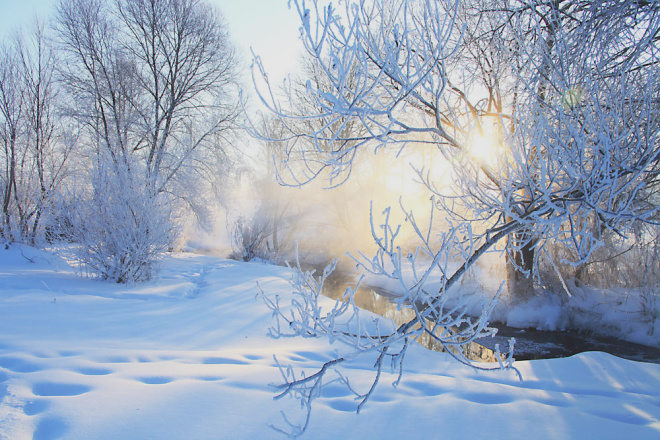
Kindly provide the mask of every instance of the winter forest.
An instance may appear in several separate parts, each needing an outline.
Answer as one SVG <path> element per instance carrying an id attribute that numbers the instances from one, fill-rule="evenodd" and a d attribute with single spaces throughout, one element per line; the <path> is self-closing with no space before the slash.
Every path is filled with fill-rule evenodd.
<path id="1" fill-rule="evenodd" d="M 117 438 L 347 438 L 476 437 L 488 428 L 496 438 L 656 438 L 660 433 L 660 3 L 652 0 L 283 0 L 298 23 L 297 60 L 280 79 L 259 52 L 235 46 L 222 3 L 208 0 L 55 0 L 51 11 L 4 33 L 0 50 L 0 439 Z M 578 349 L 569 337 L 587 341 Z"/>

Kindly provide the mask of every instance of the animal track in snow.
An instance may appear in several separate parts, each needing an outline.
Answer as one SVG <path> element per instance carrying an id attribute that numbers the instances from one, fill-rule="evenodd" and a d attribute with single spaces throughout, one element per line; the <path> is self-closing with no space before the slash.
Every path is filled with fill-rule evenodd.
<path id="1" fill-rule="evenodd" d="M 169 383 L 174 381 L 174 379 L 169 377 L 161 376 L 154 376 L 150 377 L 146 377 L 138 378 L 136 380 L 145 384 L 154 385 L 160 385 Z"/>
<path id="2" fill-rule="evenodd" d="M 36 364 L 17 357 L 5 356 L 7 357 L 0 357 L 0 366 L 12 372 L 21 373 L 30 373 L 40 371 L 44 368 Z"/>
<path id="3" fill-rule="evenodd" d="M 224 377 L 216 376 L 200 376 L 193 379 L 206 382 L 212 382 L 221 381 L 225 379 Z"/>
<path id="4" fill-rule="evenodd" d="M 350 401 L 337 399 L 333 399 L 327 403 L 329 407 L 337 411 L 346 412 L 355 412 L 357 408 L 357 403 L 354 401 Z"/>
<path id="5" fill-rule="evenodd" d="M 64 350 L 57 353 L 62 357 L 72 357 L 81 355 L 81 353 L 77 351 L 68 350 Z"/>
<path id="6" fill-rule="evenodd" d="M 102 363 L 131 363 L 134 361 L 133 360 L 126 356 L 108 356 L 110 357 L 101 358 L 99 361 Z"/>
<path id="7" fill-rule="evenodd" d="M 23 412 L 28 416 L 32 416 L 40 414 L 46 411 L 50 407 L 50 403 L 45 400 L 36 400 L 27 403 L 23 408 Z"/>
<path id="8" fill-rule="evenodd" d="M 89 392 L 92 388 L 88 386 L 80 384 L 57 383 L 51 382 L 42 382 L 34 384 L 32 390 L 34 395 L 45 397 L 52 397 L 75 396 Z"/>
<path id="9" fill-rule="evenodd" d="M 460 393 L 460 398 L 474 403 L 481 404 L 490 405 L 501 404 L 505 404 L 514 402 L 517 399 L 507 394 L 499 392 L 500 393 L 486 393 L 468 392 Z"/>
<path id="10" fill-rule="evenodd" d="M 322 389 L 322 397 L 331 398 L 336 398 L 352 396 L 353 394 L 346 385 L 338 383 L 333 383 L 335 384 L 331 384 L 325 385 Z"/>
<path id="11" fill-rule="evenodd" d="M 53 440 L 62 437 L 68 429 L 66 423 L 61 419 L 54 417 L 46 417 L 38 421 L 36 429 L 33 435 L 33 440 Z"/>
<path id="12" fill-rule="evenodd" d="M 405 388 L 413 390 L 419 393 L 424 396 L 435 396 L 447 393 L 447 389 L 436 384 L 432 382 L 424 382 L 413 380 L 404 380 L 401 386 L 405 389 Z"/>
<path id="13" fill-rule="evenodd" d="M 80 374 L 93 376 L 99 376 L 111 374 L 113 371 L 109 369 L 96 367 L 81 367 L 74 371 L 76 371 L 80 373 Z"/>
<path id="14" fill-rule="evenodd" d="M 249 363 L 245 361 L 237 359 L 228 358 L 220 357 L 210 357 L 202 360 L 203 365 L 204 364 L 221 364 L 244 365 L 248 365 Z"/>

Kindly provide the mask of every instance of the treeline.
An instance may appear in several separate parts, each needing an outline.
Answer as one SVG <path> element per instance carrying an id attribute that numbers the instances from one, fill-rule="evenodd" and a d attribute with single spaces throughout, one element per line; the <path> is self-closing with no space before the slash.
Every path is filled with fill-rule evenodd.
<path id="1" fill-rule="evenodd" d="M 77 243 L 75 255 L 87 271 L 102 278 L 119 282 L 150 279 L 158 253 L 175 245 L 184 221 L 192 216 L 204 219 L 207 203 L 230 164 L 227 151 L 239 112 L 236 58 L 220 13 L 201 0 L 61 0 L 50 22 L 34 21 L 28 29 L 5 38 L 0 50 L 0 198 L 2 205 L 0 236 L 5 246 L 15 242 L 37 244 L 62 239 Z"/>

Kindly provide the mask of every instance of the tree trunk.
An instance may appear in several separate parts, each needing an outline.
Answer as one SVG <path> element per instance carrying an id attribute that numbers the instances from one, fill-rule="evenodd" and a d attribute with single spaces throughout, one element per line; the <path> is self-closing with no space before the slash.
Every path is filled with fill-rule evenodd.
<path id="1" fill-rule="evenodd" d="M 534 237 L 530 235 L 530 231 L 523 230 L 509 235 L 507 259 L 507 280 L 509 296 L 516 301 L 529 299 L 534 293 L 534 264 L 535 252 L 534 247 L 536 243 Z M 551 67 L 551 57 L 555 44 L 556 34 L 561 25 L 559 12 L 560 0 L 553 0 L 547 3 L 551 10 L 549 20 L 545 21 L 548 34 L 545 43 L 545 54 L 540 69 L 543 77 L 548 78 Z M 544 103 L 549 85 L 544 79 L 540 84 L 537 93 L 539 100 Z M 530 153 L 530 164 L 533 160 L 538 153 L 535 146 Z"/>
<path id="2" fill-rule="evenodd" d="M 534 293 L 534 288 L 533 273 L 535 252 L 534 247 L 534 241 L 525 231 L 510 234 L 508 238 L 508 248 L 506 265 L 507 271 L 507 282 L 509 297 L 515 300 L 524 300 L 530 298 Z"/>

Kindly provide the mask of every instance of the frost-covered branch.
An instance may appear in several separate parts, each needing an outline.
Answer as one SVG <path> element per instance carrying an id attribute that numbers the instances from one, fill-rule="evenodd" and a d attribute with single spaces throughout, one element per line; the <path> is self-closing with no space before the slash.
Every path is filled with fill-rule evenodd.
<path id="1" fill-rule="evenodd" d="M 466 358 L 466 347 L 477 338 L 496 334 L 495 330 L 487 327 L 488 318 L 497 299 L 483 305 L 480 316 L 471 316 L 463 303 L 450 303 L 444 292 L 461 276 L 456 274 L 466 270 L 477 260 L 476 256 L 496 243 L 495 239 L 474 250 L 464 250 L 475 254 L 449 278 L 450 254 L 456 245 L 456 234 L 446 237 L 444 245 L 432 257 L 431 261 L 424 261 L 425 272 L 418 274 L 420 253 L 434 245 L 428 240 L 414 252 L 404 255 L 396 240 L 401 227 L 389 225 L 389 210 L 385 210 L 385 223 L 379 228 L 374 227 L 374 219 L 372 215 L 372 231 L 379 248 L 375 257 L 369 260 L 363 255 L 356 260 L 361 267 L 374 274 L 386 276 L 398 281 L 405 292 L 398 300 L 399 308 L 406 309 L 410 318 L 399 326 L 392 321 L 367 315 L 355 304 L 355 296 L 361 280 L 355 288 L 349 287 L 334 303 L 323 295 L 330 276 L 335 269 L 337 261 L 326 267 L 321 275 L 316 277 L 314 271 L 303 271 L 298 264 L 291 283 L 294 288 L 292 301 L 282 304 L 279 297 L 271 298 L 260 288 L 261 296 L 272 311 L 275 323 L 268 333 L 275 338 L 299 336 L 304 337 L 327 337 L 331 343 L 339 343 L 343 354 L 325 362 L 314 374 L 297 376 L 293 368 L 281 369 L 285 383 L 277 386 L 280 391 L 276 398 L 290 395 L 299 399 L 306 412 L 305 422 L 300 425 L 289 424 L 291 431 L 286 432 L 294 437 L 304 432 L 309 422 L 313 401 L 320 396 L 324 381 L 338 381 L 346 385 L 360 403 L 355 407 L 358 413 L 375 391 L 385 365 L 390 364 L 390 372 L 397 375 L 396 386 L 403 376 L 405 355 L 410 344 L 424 336 L 433 340 L 459 362 L 478 370 L 490 370 L 498 368 L 513 368 L 513 346 L 502 356 L 497 352 L 499 363 L 492 368 Z M 352 362 L 359 358 L 374 357 L 374 376 L 370 389 L 361 393 L 353 389 L 338 369 L 344 364 Z M 438 284 L 430 282 L 432 275 L 439 271 L 443 274 Z M 404 265 L 412 267 L 412 277 Z M 414 224 L 413 228 L 421 233 L 421 228 Z"/>
<path id="2" fill-rule="evenodd" d="M 578 265 L 588 260 L 603 242 L 605 232 L 625 235 L 635 222 L 658 224 L 657 188 L 660 181 L 660 50 L 657 36 L 660 31 L 660 3 L 631 0 L 593 1 L 463 0 L 380 0 L 340 3 L 341 10 L 314 0 L 291 0 L 301 19 L 301 39 L 311 64 L 303 81 L 286 82 L 282 92 L 272 89 L 259 58 L 253 62 L 253 79 L 262 102 L 281 129 L 278 138 L 252 124 L 252 133 L 261 140 L 281 142 L 286 155 L 278 162 L 281 182 L 296 186 L 324 176 L 333 187 L 348 178 L 361 151 L 389 148 L 411 151 L 441 159 L 416 170 L 422 194 L 432 197 L 431 223 L 423 228 L 411 211 L 401 206 L 415 243 L 402 242 L 401 229 L 391 223 L 389 208 L 381 225 L 371 216 L 375 256 L 356 255 L 361 269 L 397 282 L 401 307 L 409 307 L 413 317 L 388 332 L 364 333 L 354 319 L 341 320 L 335 312 L 356 313 L 349 293 L 324 315 L 316 302 L 323 283 L 301 282 L 299 293 L 309 299 L 297 301 L 285 322 L 295 335 L 327 334 L 331 340 L 342 340 L 360 352 L 386 357 L 400 352 L 403 342 L 425 335 L 437 341 L 460 361 L 469 364 L 453 346 L 459 346 L 485 332 L 490 305 L 484 305 L 480 319 L 467 316 L 464 305 L 449 302 L 446 293 L 481 256 L 494 249 L 507 252 L 507 284 L 510 295 L 523 299 L 533 294 L 540 257 L 549 245 L 568 248 L 569 264 Z M 283 320 L 285 310 L 271 304 Z M 292 382 L 306 388 L 309 382 Z"/>

